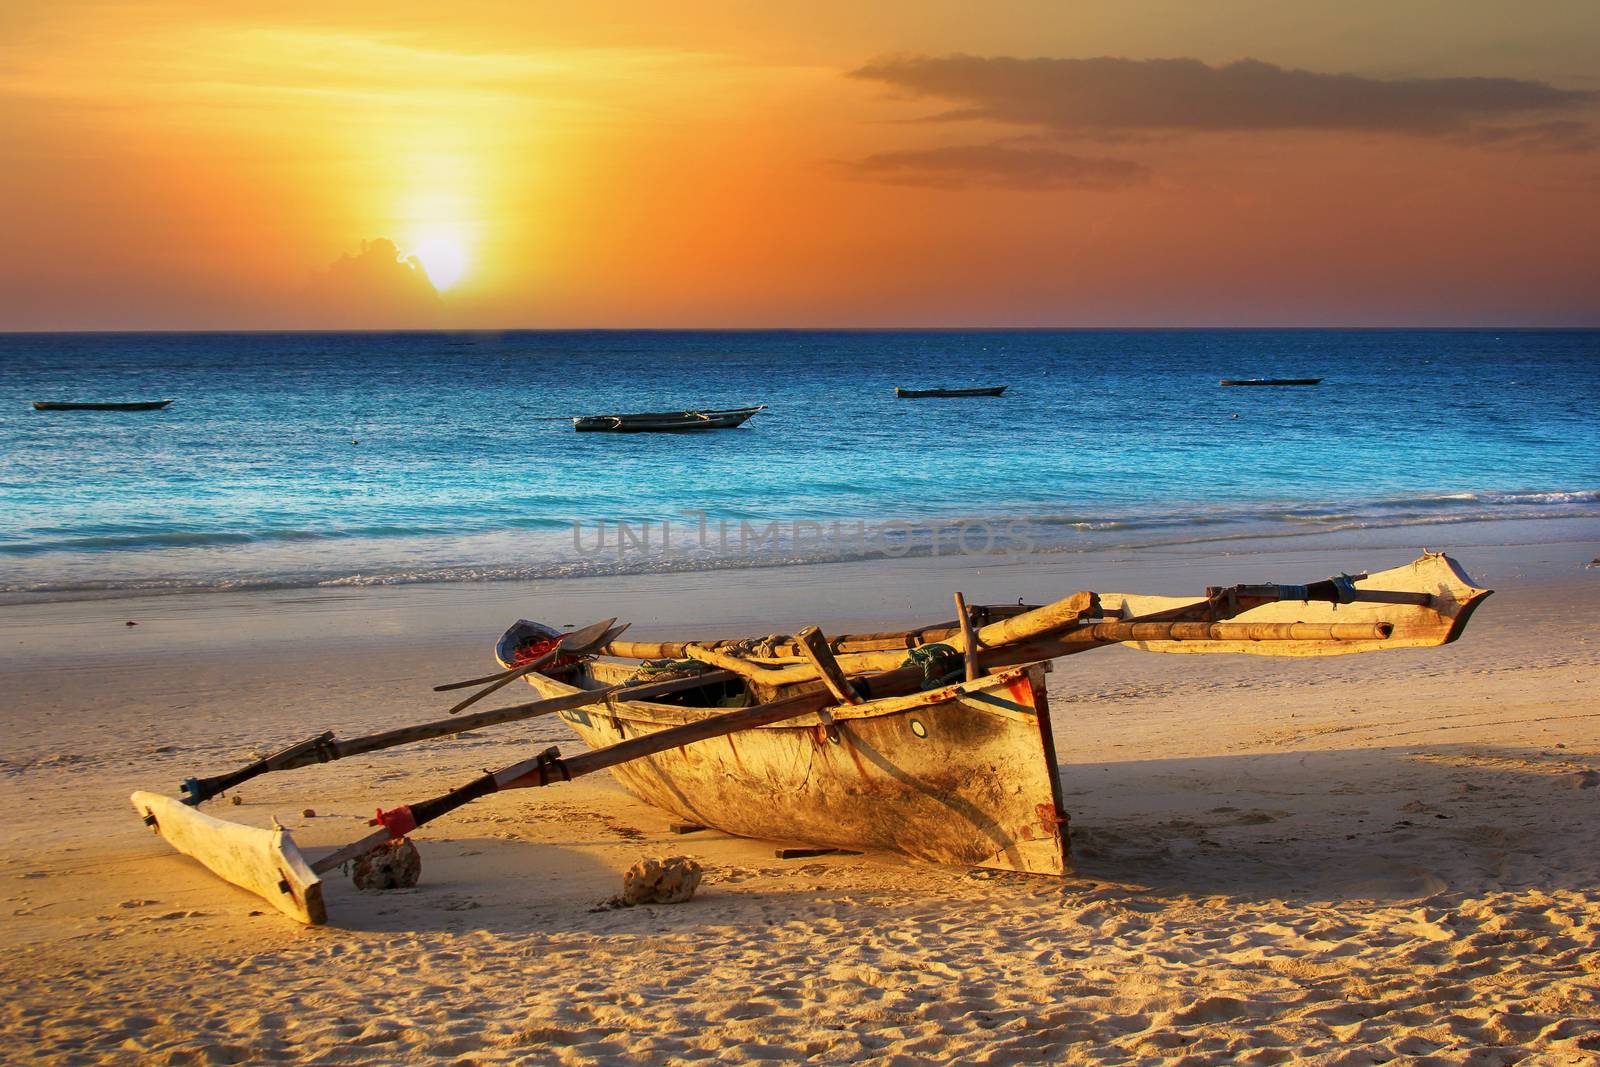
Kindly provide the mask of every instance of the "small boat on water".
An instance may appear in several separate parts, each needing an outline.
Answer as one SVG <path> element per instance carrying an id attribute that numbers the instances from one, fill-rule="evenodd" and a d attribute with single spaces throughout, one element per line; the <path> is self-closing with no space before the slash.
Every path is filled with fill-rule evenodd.
<path id="1" fill-rule="evenodd" d="M 766 404 L 749 407 L 732 409 L 637 413 L 609 415 L 580 416 L 572 419 L 575 432 L 682 432 L 733 428 L 739 426 L 757 413 L 766 409 Z"/>
<path id="2" fill-rule="evenodd" d="M 994 387 L 983 387 L 952 389 L 948 388 L 918 389 L 907 389 L 897 386 L 895 390 L 896 396 L 900 398 L 950 398 L 973 397 L 998 397 L 1003 395 L 1008 386 L 1003 385 Z"/>
<path id="3" fill-rule="evenodd" d="M 170 399 L 126 402 L 68 402 L 34 401 L 31 406 L 37 411 L 148 411 L 164 409 L 174 402 Z"/>
<path id="4" fill-rule="evenodd" d="M 1315 386 L 1322 382 L 1323 378 L 1289 378 L 1281 379 L 1259 378 L 1257 379 L 1223 379 L 1218 383 L 1223 386 Z"/>

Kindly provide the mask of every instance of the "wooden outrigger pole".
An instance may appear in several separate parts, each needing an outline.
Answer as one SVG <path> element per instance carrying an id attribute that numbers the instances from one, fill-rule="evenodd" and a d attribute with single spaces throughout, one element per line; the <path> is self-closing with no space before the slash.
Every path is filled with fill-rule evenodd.
<path id="1" fill-rule="evenodd" d="M 833 713 L 853 718 L 867 710 L 935 699 L 960 699 L 965 691 L 1002 682 L 1021 666 L 1118 642 L 1149 651 L 1314 656 L 1443 645 L 1458 638 L 1475 608 L 1491 591 L 1476 587 L 1450 558 L 1433 552 L 1407 566 L 1373 575 L 1344 576 L 1304 586 L 1246 585 L 1209 589 L 1203 599 L 1081 592 L 1038 608 L 965 610 L 954 626 L 828 639 L 813 627 L 791 636 L 729 642 L 618 642 L 608 620 L 562 639 L 559 649 L 574 655 L 671 656 L 703 660 L 710 669 L 693 677 L 640 685 L 611 685 L 342 742 L 322 734 L 267 759 L 213 779 L 190 779 L 190 805 L 257 774 L 538 714 L 620 699 L 630 701 L 737 677 L 747 680 L 762 702 L 650 732 L 565 759 L 553 748 L 435 797 L 377 813 L 377 831 L 307 866 L 283 830 L 261 831 L 213 820 L 170 798 L 141 793 L 133 801 L 153 829 L 230 881 L 272 899 L 274 891 L 292 902 L 271 902 L 303 922 L 322 922 L 316 877 L 491 792 L 548 785 L 708 740 L 812 716 L 831 724 Z M 935 643 L 969 680 L 918 695 L 930 684 L 927 656 L 907 653 Z M 521 667 L 472 681 L 498 686 Z M 274 882 L 262 873 L 275 870 L 283 876 Z M 972 614 L 990 621 L 972 626 Z"/>

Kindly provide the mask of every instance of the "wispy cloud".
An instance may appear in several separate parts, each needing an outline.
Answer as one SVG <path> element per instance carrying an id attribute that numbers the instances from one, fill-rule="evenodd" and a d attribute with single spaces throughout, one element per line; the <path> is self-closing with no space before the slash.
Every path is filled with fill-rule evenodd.
<path id="1" fill-rule="evenodd" d="M 1070 136 L 1119 138 L 1130 133 L 1274 130 L 1360 130 L 1422 136 L 1459 135 L 1484 122 L 1537 119 L 1593 107 L 1600 93 L 1560 88 L 1539 81 L 1483 77 L 1423 78 L 1384 80 L 1356 75 L 1289 69 L 1251 58 L 1213 68 L 1197 59 L 1030 58 L 953 55 L 888 57 L 849 72 L 853 78 L 880 82 L 916 98 L 929 98 L 955 106 L 933 117 L 948 120 L 986 120 L 1027 125 Z"/>
<path id="2" fill-rule="evenodd" d="M 1070 188 L 1108 190 L 1138 184 L 1148 179 L 1148 170 L 1143 164 L 1126 160 L 1080 156 L 1052 148 L 1017 146 L 998 142 L 992 143 L 880 152 L 846 165 L 859 177 L 888 183 L 949 188 L 981 186 L 1027 190 L 1041 190 Z"/>

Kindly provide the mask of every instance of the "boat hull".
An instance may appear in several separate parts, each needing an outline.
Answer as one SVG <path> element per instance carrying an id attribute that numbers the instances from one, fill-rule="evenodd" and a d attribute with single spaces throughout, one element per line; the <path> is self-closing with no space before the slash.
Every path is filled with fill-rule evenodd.
<path id="1" fill-rule="evenodd" d="M 751 408 L 714 411 L 667 412 L 577 417 L 573 419 L 575 432 L 639 433 L 644 432 L 694 432 L 738 427 L 763 408 Z"/>
<path id="2" fill-rule="evenodd" d="M 96 403 L 92 402 L 59 402 L 37 401 L 32 402 L 32 407 L 39 411 L 142 411 L 163 410 L 174 401 L 167 399 L 154 401 Z"/>
<path id="3" fill-rule="evenodd" d="M 953 398 L 976 397 L 1001 397 L 1008 386 L 965 389 L 938 389 L 916 390 L 896 387 L 896 395 L 900 398 Z"/>
<path id="4" fill-rule="evenodd" d="M 840 849 L 893 851 L 928 862 L 1060 876 L 1067 871 L 1067 840 L 1044 684 L 1045 665 L 1036 664 L 944 689 L 834 709 L 829 722 L 814 716 L 724 736 L 610 768 L 617 781 L 636 798 L 689 821 L 741 836 Z M 589 748 L 598 748 L 726 710 L 624 701 L 560 713 Z M 590 676 L 576 680 L 585 688 L 624 678 L 632 666 L 592 664 Z M 575 687 L 537 674 L 526 679 L 545 697 L 573 692 Z"/>
<path id="5" fill-rule="evenodd" d="M 1320 378 L 1305 378 L 1303 379 L 1226 379 L 1220 380 L 1219 384 L 1225 386 L 1257 387 L 1294 386 L 1313 386 L 1318 385 L 1324 380 Z"/>

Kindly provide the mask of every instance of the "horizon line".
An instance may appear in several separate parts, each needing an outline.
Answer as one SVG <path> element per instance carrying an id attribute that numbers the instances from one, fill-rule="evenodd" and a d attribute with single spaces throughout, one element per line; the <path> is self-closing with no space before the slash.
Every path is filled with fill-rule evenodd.
<path id="1" fill-rule="evenodd" d="M 1532 323 L 1471 325 L 1377 325 L 1130 325 L 1016 326 L 994 325 L 884 326 L 492 326 L 463 327 L 200 327 L 17 329 L 0 328 L 0 336 L 95 335 L 218 335 L 447 334 L 563 333 L 861 333 L 1104 332 L 1299 331 L 1443 331 L 1466 332 L 1517 331 L 1600 331 L 1600 321 L 1586 324 L 1544 324 Z"/>

